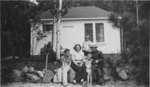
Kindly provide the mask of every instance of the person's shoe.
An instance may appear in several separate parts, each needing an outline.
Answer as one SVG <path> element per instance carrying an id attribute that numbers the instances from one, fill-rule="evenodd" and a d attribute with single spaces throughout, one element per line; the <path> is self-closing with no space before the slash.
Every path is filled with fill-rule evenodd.
<path id="1" fill-rule="evenodd" d="M 85 82 L 84 81 L 84 79 L 81 79 L 81 83 Z"/>
<path id="2" fill-rule="evenodd" d="M 76 80 L 73 80 L 73 84 L 76 84 L 77 83 Z"/>

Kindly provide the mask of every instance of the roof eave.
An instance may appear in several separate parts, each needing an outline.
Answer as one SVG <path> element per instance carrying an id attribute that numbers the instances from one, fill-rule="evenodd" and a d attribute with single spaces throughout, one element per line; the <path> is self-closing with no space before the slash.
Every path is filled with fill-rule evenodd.
<path id="1" fill-rule="evenodd" d="M 65 21 L 71 21 L 84 20 L 108 20 L 110 18 L 108 17 L 93 17 L 91 18 L 63 18 L 60 20 Z M 49 19 L 39 19 L 42 21 L 52 21 L 54 19 L 51 18 Z"/>

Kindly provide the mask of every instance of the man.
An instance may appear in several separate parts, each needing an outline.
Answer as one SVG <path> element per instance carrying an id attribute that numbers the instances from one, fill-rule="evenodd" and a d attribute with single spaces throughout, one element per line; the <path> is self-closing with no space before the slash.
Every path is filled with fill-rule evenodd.
<path id="1" fill-rule="evenodd" d="M 93 79 L 93 83 L 98 83 L 96 84 L 104 85 L 104 77 L 103 64 L 104 59 L 103 55 L 101 51 L 97 50 L 97 46 L 96 45 L 92 45 L 91 47 L 92 55 L 93 60 L 92 65 Z"/>

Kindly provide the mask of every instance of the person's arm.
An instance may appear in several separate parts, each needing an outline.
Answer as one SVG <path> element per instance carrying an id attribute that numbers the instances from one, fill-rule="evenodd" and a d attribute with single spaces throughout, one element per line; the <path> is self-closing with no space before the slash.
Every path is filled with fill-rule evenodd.
<path id="1" fill-rule="evenodd" d="M 64 56 L 61 56 L 60 60 L 63 64 L 64 60 Z"/>
<path id="2" fill-rule="evenodd" d="M 73 62 L 76 58 L 74 57 L 76 56 L 72 54 L 72 60 Z"/>
<path id="3" fill-rule="evenodd" d="M 83 62 L 86 62 L 86 56 L 84 56 L 83 60 L 82 58 Z"/>
<path id="4" fill-rule="evenodd" d="M 75 58 L 74 52 L 72 51 L 70 52 L 71 58 L 72 62 Z"/>
<path id="5" fill-rule="evenodd" d="M 100 61 L 103 61 L 104 57 L 102 52 L 100 50 L 99 53 L 99 57 Z"/>
<path id="6" fill-rule="evenodd" d="M 82 60 L 86 59 L 85 58 L 84 53 L 82 51 L 81 54 Z"/>
<path id="7" fill-rule="evenodd" d="M 71 64 L 72 60 L 72 55 L 69 55 L 69 66 Z"/>

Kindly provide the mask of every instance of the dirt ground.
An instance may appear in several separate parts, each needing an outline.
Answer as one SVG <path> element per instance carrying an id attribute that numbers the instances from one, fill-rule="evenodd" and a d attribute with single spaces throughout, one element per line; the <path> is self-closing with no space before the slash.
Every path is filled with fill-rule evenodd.
<path id="1" fill-rule="evenodd" d="M 17 83 L 12 83 L 7 85 L 3 85 L 0 87 L 64 87 L 60 84 L 48 83 L 49 84 L 39 83 L 23 83 L 19 82 Z M 103 86 L 99 85 L 87 86 L 90 87 L 149 87 L 147 86 L 141 85 L 137 85 L 133 82 L 123 82 L 119 81 L 115 83 L 114 82 L 110 82 L 106 83 L 107 84 Z M 70 84 L 66 87 L 82 87 L 82 85 L 76 85 Z"/>

